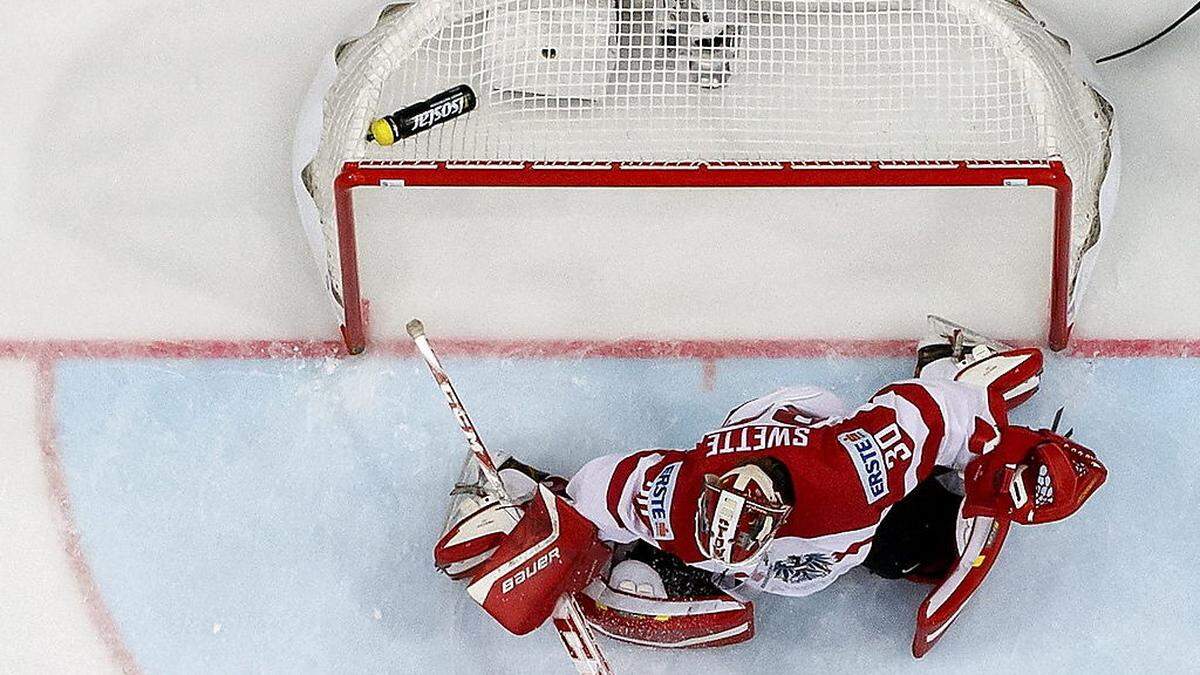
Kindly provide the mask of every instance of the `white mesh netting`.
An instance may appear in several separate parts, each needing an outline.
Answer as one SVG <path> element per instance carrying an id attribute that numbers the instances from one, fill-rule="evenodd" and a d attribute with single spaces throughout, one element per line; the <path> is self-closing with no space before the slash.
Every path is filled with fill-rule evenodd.
<path id="1" fill-rule="evenodd" d="M 318 208 L 327 246 L 336 251 L 333 182 L 349 161 L 715 162 L 1001 162 L 1061 158 L 1075 184 L 1072 272 L 1099 235 L 1099 195 L 1110 157 L 1111 108 L 1073 69 L 1070 49 L 1013 0 L 422 0 L 390 8 L 371 32 L 339 50 L 337 79 L 326 97 L 320 149 L 304 177 Z M 462 83 L 469 84 L 479 97 L 479 108 L 469 115 L 385 149 L 364 140 L 370 121 Z M 330 255 L 331 279 L 338 284 L 337 256 Z"/>

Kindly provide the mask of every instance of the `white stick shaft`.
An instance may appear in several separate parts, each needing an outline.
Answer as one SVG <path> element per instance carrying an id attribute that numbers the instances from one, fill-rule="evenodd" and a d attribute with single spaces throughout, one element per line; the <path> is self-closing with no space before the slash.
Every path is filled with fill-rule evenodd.
<path id="1" fill-rule="evenodd" d="M 557 603 L 553 616 L 553 621 L 565 648 L 579 675 L 612 675 L 613 671 L 598 646 L 591 628 L 587 625 L 577 601 L 571 595 L 563 595 Z"/>
<path id="2" fill-rule="evenodd" d="M 424 334 L 421 334 L 413 338 L 416 345 L 455 416 L 473 454 L 476 458 L 487 480 L 496 488 L 502 485 L 497 469 L 492 459 L 444 369 Z"/>
<path id="3" fill-rule="evenodd" d="M 473 454 L 477 458 L 485 479 L 495 488 L 500 499 L 507 502 L 508 498 L 496 467 L 464 407 L 440 361 L 428 341 L 421 321 L 414 320 L 408 324 L 408 331 L 454 414 Z M 612 670 L 599 648 L 593 633 L 585 620 L 576 600 L 570 594 L 564 594 L 556 604 L 552 621 L 573 664 L 580 675 L 612 675 Z"/>

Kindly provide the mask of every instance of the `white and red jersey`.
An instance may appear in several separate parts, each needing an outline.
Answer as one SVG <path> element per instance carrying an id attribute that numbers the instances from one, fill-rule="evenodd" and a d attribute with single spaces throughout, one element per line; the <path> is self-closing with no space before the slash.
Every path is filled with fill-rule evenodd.
<path id="1" fill-rule="evenodd" d="M 1004 403 L 979 386 L 942 380 L 913 380 L 896 383 L 877 393 L 867 404 L 847 416 L 835 395 L 812 387 L 786 389 L 739 406 L 729 414 L 721 427 L 703 436 L 691 450 L 649 449 L 598 458 L 585 465 L 571 480 L 567 490 L 580 513 L 596 524 L 603 540 L 620 543 L 644 540 L 697 567 L 731 576 L 749 590 L 801 596 L 819 591 L 866 558 L 875 530 L 889 509 L 940 466 L 961 470 L 970 458 L 969 445 L 977 449 L 995 439 L 997 425 L 1005 421 Z M 707 559 L 699 550 L 696 535 L 696 513 L 706 474 L 720 475 L 744 462 L 772 456 L 787 466 L 795 492 L 796 506 L 765 554 L 747 566 L 732 568 Z"/>

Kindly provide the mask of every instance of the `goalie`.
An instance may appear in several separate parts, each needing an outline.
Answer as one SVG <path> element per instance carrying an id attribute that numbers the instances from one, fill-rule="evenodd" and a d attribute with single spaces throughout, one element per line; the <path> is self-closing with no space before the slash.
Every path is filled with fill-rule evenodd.
<path id="1" fill-rule="evenodd" d="M 499 466 L 507 489 L 533 505 L 524 514 L 482 497 L 459 501 L 434 555 L 439 566 L 456 578 L 479 576 L 530 557 L 527 542 L 546 539 L 548 516 L 577 541 L 555 540 L 562 569 L 544 576 L 564 582 L 543 592 L 550 598 L 575 591 L 589 624 L 610 637 L 638 644 L 665 647 L 717 646 L 745 641 L 753 636 L 753 598 L 762 592 L 802 597 L 824 589 L 859 564 L 885 578 L 907 578 L 936 586 L 919 609 L 913 652 L 919 657 L 933 647 L 994 563 L 1010 524 L 1038 525 L 1071 516 L 1104 481 L 1107 472 L 1091 451 L 1055 432 L 1008 425 L 1008 413 L 1037 393 L 1043 361 L 1037 349 L 1013 349 L 955 332 L 952 338 L 927 342 L 918 352 L 917 378 L 889 385 L 852 413 L 832 393 L 812 387 L 788 388 L 741 405 L 691 449 L 649 449 L 592 459 L 566 483 L 510 459 Z M 548 616 L 549 599 L 529 623 L 538 624 Z M 525 577 L 539 574 L 544 554 Z"/>

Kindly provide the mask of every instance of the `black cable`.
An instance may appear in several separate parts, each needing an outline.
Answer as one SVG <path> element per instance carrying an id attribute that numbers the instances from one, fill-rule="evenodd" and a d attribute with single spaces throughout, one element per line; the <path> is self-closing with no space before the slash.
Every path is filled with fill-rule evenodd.
<path id="1" fill-rule="evenodd" d="M 1200 12 L 1200 2 L 1197 2 L 1194 6 L 1175 22 L 1157 35 L 1150 39 L 1136 46 L 1100 59 L 1095 62 L 1101 64 L 1118 59 L 1131 54 L 1158 41 L 1169 34 L 1198 12 Z"/>

